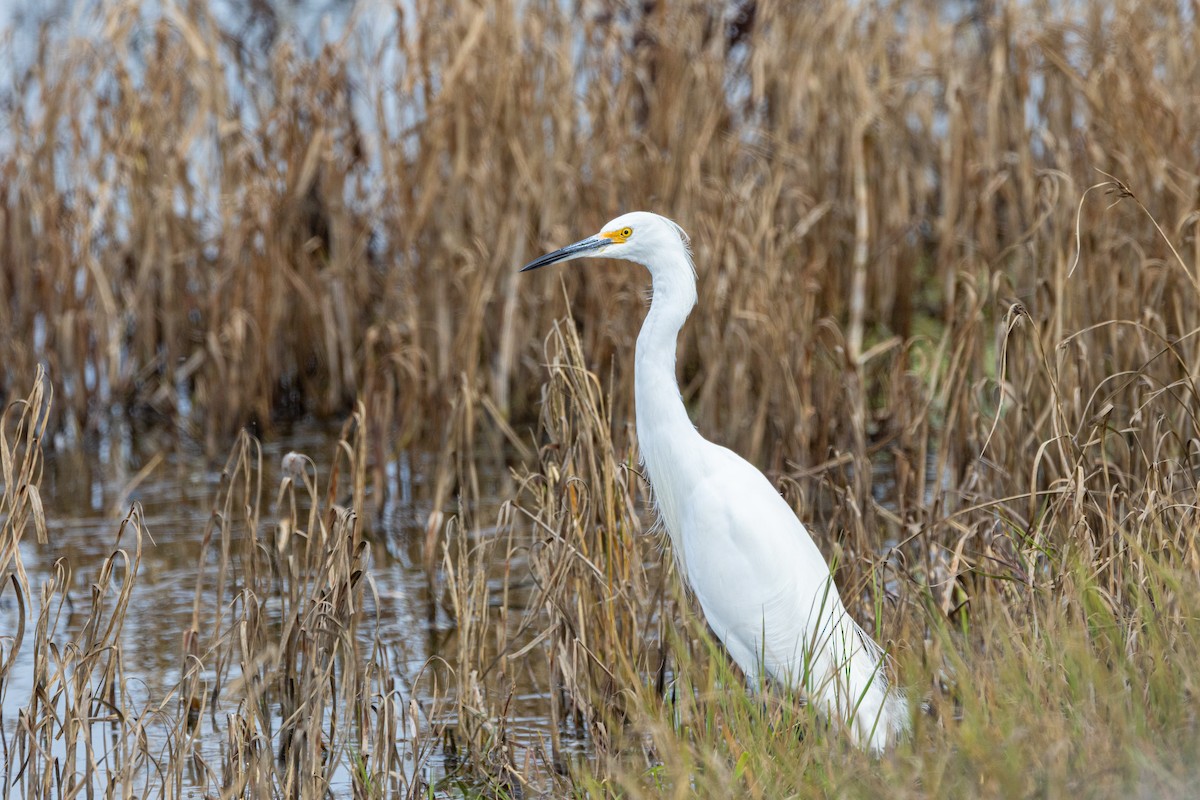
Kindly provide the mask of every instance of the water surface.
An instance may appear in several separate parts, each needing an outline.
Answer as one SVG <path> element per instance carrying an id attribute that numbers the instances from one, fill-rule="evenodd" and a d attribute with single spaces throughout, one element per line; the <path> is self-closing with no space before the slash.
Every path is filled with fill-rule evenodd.
<path id="1" fill-rule="evenodd" d="M 185 632 L 192 627 L 201 543 L 219 492 L 224 461 L 207 458 L 198 447 L 160 430 L 134 434 L 127 426 L 120 426 L 84 447 L 46 454 L 41 490 L 48 523 L 48 544 L 39 544 L 30 528 L 21 544 L 21 557 L 28 574 L 35 602 L 60 568 L 70 573 L 67 609 L 54 640 L 61 645 L 79 635 L 91 605 L 91 586 L 114 547 L 133 549 L 130 538 L 116 541 L 120 523 L 133 503 L 141 506 L 147 536 L 122 635 L 124 678 L 136 705 L 144 708 L 171 696 L 180 679 Z M 369 574 L 378 593 L 367 591 L 358 634 L 364 645 L 383 644 L 401 697 L 412 691 L 425 708 L 439 707 L 428 694 L 430 682 L 417 679 L 442 654 L 453 664 L 455 626 L 439 573 L 432 583 L 424 564 L 424 537 L 432 509 L 433 456 L 408 451 L 390 455 L 380 471 L 386 481 L 380 497 L 368 496 L 369 518 L 361 522 L 370 539 Z M 262 536 L 277 521 L 274 509 L 284 454 L 295 450 L 313 458 L 322 482 L 328 477 L 340 428 L 308 423 L 276 431 L 263 442 Z M 543 745 L 548 724 L 543 665 L 535 658 L 527 669 L 515 670 L 508 731 L 516 747 Z M 21 710 L 28 706 L 33 692 L 35 607 L 27 611 L 25 640 L 0 696 L 4 735 L 11 743 Z M 205 716 L 198 741 L 199 753 L 212 767 L 221 764 L 225 733 L 221 713 Z M 211 618 L 217 600 L 211 547 L 199 602 L 203 614 Z M 503 497 L 508 480 L 502 466 L 481 472 L 482 488 L 489 497 Z M 8 634 L 17 628 L 17 607 L 10 592 L 0 595 L 0 633 Z M 498 598 L 505 572 L 520 574 L 527 568 L 519 555 L 507 564 L 496 563 L 489 578 Z M 444 776 L 446 763 L 440 751 L 429 761 L 424 780 L 435 783 Z M 479 519 L 495 519 L 497 503 L 488 500 L 470 512 Z M 519 586 L 506 597 L 515 611 L 530 598 Z M 335 787 L 349 788 L 344 766 L 334 776 Z M 223 593 L 226 606 L 234 601 L 236 575 Z M 445 694 L 440 698 L 443 717 L 430 722 L 450 722 Z M 215 787 L 195 785 L 198 795 Z M 235 712 L 218 701 L 220 712 Z"/>

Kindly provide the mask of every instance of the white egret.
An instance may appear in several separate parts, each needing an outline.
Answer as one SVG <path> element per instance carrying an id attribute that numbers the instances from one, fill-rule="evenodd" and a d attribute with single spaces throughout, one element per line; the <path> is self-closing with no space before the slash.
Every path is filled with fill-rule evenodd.
<path id="1" fill-rule="evenodd" d="M 759 470 L 730 450 L 705 440 L 692 424 L 682 400 L 675 375 L 677 335 L 697 300 L 695 271 L 683 229 L 674 222 L 656 214 L 634 211 L 611 220 L 598 234 L 532 261 L 522 271 L 583 257 L 619 258 L 645 265 L 652 277 L 652 303 L 637 339 L 635 369 L 636 428 L 643 462 L 659 514 L 669 535 L 676 562 L 699 601 L 709 625 L 755 687 L 764 676 L 803 691 L 824 717 L 847 729 L 857 744 L 877 752 L 909 728 L 908 710 L 903 694 L 889 686 L 884 670 L 885 654 L 846 612 L 824 558 L 786 501 Z"/>

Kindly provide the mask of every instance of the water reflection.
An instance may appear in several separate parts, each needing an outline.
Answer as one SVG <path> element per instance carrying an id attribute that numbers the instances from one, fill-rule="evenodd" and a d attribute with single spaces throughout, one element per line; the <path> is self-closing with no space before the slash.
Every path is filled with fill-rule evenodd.
<path id="1" fill-rule="evenodd" d="M 130 540 L 116 542 L 120 523 L 132 503 L 141 504 L 147 536 L 122 635 L 125 677 L 136 705 L 143 708 L 169 696 L 179 682 L 185 632 L 192 628 L 201 542 L 218 492 L 223 464 L 204 457 L 200 449 L 163 430 L 132 433 L 127 423 L 110 429 L 102 442 L 91 442 L 88 448 L 47 453 L 41 490 L 48 517 L 49 544 L 40 546 L 31 535 L 22 541 L 22 557 L 36 598 L 58 569 L 70 574 L 67 608 L 56 641 L 63 642 L 81 632 L 91 601 L 91 587 L 103 563 L 117 547 L 132 548 Z M 432 456 L 404 451 L 379 466 L 386 488 L 381 498 L 368 497 L 367 507 L 379 510 L 364 524 L 371 538 L 369 575 L 376 591 L 367 591 L 359 637 L 365 646 L 380 642 L 403 697 L 412 691 L 429 708 L 433 698 L 420 695 L 427 687 L 417 680 L 433 656 L 454 650 L 454 622 L 440 595 L 439 576 L 427 570 L 424 549 L 433 489 L 424 478 L 434 470 Z M 294 449 L 314 459 L 318 475 L 329 476 L 340 429 L 310 423 L 277 431 L 263 445 L 263 529 L 270 529 L 285 454 Z M 35 652 L 28 634 L 0 696 L 3 724 L 10 741 L 21 710 L 32 696 Z M 535 743 L 546 727 L 544 694 L 533 679 L 528 686 L 515 687 L 512 736 L 519 742 Z M 223 714 L 203 715 L 198 754 L 212 765 L 221 764 Z M 202 616 L 211 617 L 218 599 L 212 571 L 207 574 L 199 601 Z M 16 630 L 17 610 L 10 594 L 3 594 L 0 625 L 5 632 Z M 480 475 L 487 496 L 499 496 L 507 479 L 502 469 Z M 506 565 L 497 563 L 492 585 L 498 599 L 505 568 L 518 574 L 526 568 L 519 557 Z M 495 519 L 495 507 L 471 509 L 480 520 Z M 508 603 L 519 608 L 527 598 L 509 588 Z M 273 626 L 280 624 L 278 603 L 266 607 Z M 236 603 L 236 586 L 226 586 L 224 603 Z M 27 630 L 31 632 L 38 608 L 27 609 Z M 336 780 L 346 786 L 348 774 Z"/>

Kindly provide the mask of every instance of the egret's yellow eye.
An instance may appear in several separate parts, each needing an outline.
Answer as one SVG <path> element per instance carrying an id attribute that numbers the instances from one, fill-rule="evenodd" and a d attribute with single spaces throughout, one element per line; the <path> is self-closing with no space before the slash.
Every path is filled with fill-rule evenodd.
<path id="1" fill-rule="evenodd" d="M 625 243 L 633 233 L 632 227 L 627 226 L 620 229 L 601 233 L 602 237 L 610 239 L 615 244 Z"/>

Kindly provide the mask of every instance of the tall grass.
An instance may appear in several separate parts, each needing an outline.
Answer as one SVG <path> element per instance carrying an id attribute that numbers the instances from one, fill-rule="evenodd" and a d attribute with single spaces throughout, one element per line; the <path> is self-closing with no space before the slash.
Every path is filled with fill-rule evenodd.
<path id="1" fill-rule="evenodd" d="M 516 420 L 533 420 L 539 382 L 536 341 L 563 309 L 554 282 L 529 283 L 511 274 L 527 257 L 590 231 L 620 209 L 665 211 L 692 233 L 701 268 L 700 306 L 681 346 L 688 397 L 700 424 L 761 463 L 820 463 L 836 452 L 861 453 L 880 432 L 910 427 L 885 398 L 904 390 L 914 347 L 981 311 L 986 331 L 961 345 L 975 381 L 996 379 L 992 331 L 1015 296 L 1054 341 L 1104 320 L 1131 319 L 1172 340 L 1193 328 L 1195 280 L 1180 269 L 1147 217 L 1126 204 L 1110 212 L 1098 193 L 1077 210 L 1077 200 L 1103 169 L 1125 180 L 1185 251 L 1195 252 L 1195 27 L 1184 4 L 1000 4 L 955 12 L 939 3 L 704 6 L 664 3 L 652 9 L 566 9 L 557 4 L 419 3 L 413 15 L 365 9 L 354 26 L 322 47 L 280 33 L 272 45 L 245 41 L 203 1 L 155 8 L 114 0 L 87 11 L 101 32 L 72 47 L 52 27 L 7 108 L 12 146 L 0 154 L 5 234 L 0 243 L 4 375 L 16 390 L 43 361 L 59 393 L 58 411 L 86 430 L 115 405 L 183 422 L 217 451 L 221 433 L 287 413 L 346 413 L 360 392 L 410 440 L 441 432 L 437 413 L 464 379 Z M 612 374 L 617 417 L 629 414 L 630 347 L 642 310 L 643 276 L 635 268 L 572 270 L 567 279 L 589 363 Z M 1102 327 L 1078 344 L 1114 349 L 1114 364 L 1130 366 L 1137 333 Z M 1013 357 L 1010 373 L 1031 375 L 1036 364 Z M 1080 211 L 1080 266 L 1069 277 Z"/>
<path id="2" fill-rule="evenodd" d="M 364 795 L 421 788 L 401 764 L 402 729 L 419 763 L 439 739 L 472 791 L 668 795 L 1183 796 L 1195 781 L 1197 648 L 1200 196 L 1197 9 L 1181 3 L 816 4 L 656 4 L 650 7 L 432 3 L 370 21 L 395 58 L 349 34 L 317 49 L 284 35 L 263 51 L 245 45 L 201 0 L 147 14 L 131 1 L 97 5 L 102 32 L 85 48 L 43 47 L 7 109 L 13 147 L 0 155 L 4 234 L 0 238 L 0 364 L 11 396 L 44 364 L 57 401 L 50 411 L 38 393 L 6 416 L 2 567 L 7 587 L 35 610 L 16 544 L 41 515 L 36 451 L 43 434 L 97 428 L 116 405 L 223 449 L 239 426 L 299 413 L 354 414 L 335 493 L 299 458 L 280 493 L 279 524 L 263 521 L 253 440 L 239 439 L 205 547 L 228 619 L 199 608 L 168 716 L 172 757 L 125 751 L 119 767 L 147 776 L 185 751 L 188 710 L 238 698 L 224 763 L 201 781 L 230 793 L 322 793 L 332 764 L 360 763 Z M 512 271 L 531 256 L 589 233 L 619 209 L 666 212 L 693 234 L 701 301 L 683 334 L 679 359 L 685 399 L 702 431 L 766 468 L 811 526 L 852 612 L 891 645 L 917 721 L 914 738 L 880 761 L 848 749 L 794 696 L 747 696 L 651 536 L 632 426 L 632 354 L 646 277 L 631 266 L 564 268 L 562 282 L 521 280 Z M 428 579 L 457 626 L 438 694 L 446 714 L 401 708 L 382 655 L 358 651 L 370 573 L 359 530 L 382 463 L 413 444 L 438 450 L 425 554 Z M 89 698 L 103 695 L 123 727 L 152 713 L 122 700 L 108 614 L 143 538 L 135 509 L 94 602 L 94 641 L 63 651 L 78 662 L 44 666 L 59 706 L 34 697 L 17 745 L 23 790 L 47 794 L 91 781 L 92 761 L 52 768 L 46 735 L 86 753 Z M 517 678 L 547 682 L 545 742 L 516 742 L 507 709 Z M 481 519 L 478 465 L 507 440 L 516 484 L 498 520 Z M 34 645 L 54 643 L 55 586 L 47 585 Z M 281 609 L 273 628 L 261 614 L 266 596 Z M 514 564 L 498 587 L 484 567 Z M 565 740 L 588 742 L 582 759 Z"/>

